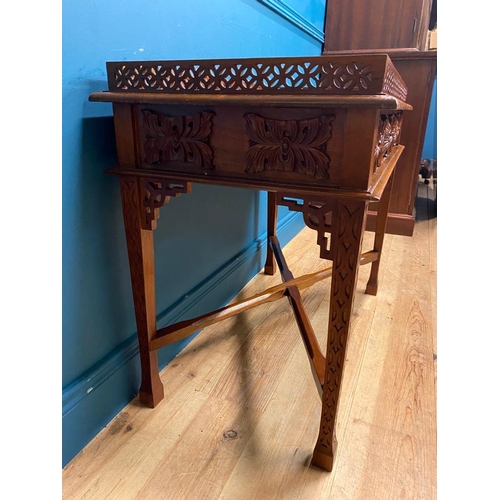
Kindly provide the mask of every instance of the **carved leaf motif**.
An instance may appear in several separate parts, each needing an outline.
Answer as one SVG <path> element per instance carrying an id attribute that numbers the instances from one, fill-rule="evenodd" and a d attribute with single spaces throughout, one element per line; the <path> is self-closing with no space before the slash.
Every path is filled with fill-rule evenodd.
<path id="1" fill-rule="evenodd" d="M 266 170 L 296 172 L 312 176 L 318 179 L 329 179 L 328 171 L 330 159 L 326 153 L 326 144 L 331 135 L 331 124 L 334 119 L 334 116 L 322 116 L 317 118 L 302 120 L 275 120 L 250 113 L 245 115 L 250 146 L 247 152 L 247 173 L 254 173 L 261 172 Z"/>
<path id="2" fill-rule="evenodd" d="M 203 112 L 192 115 L 176 116 L 169 116 L 148 110 L 142 110 L 143 124 L 146 134 L 146 140 L 144 144 L 145 159 L 147 163 L 178 162 L 188 162 L 205 169 L 213 169 L 213 151 L 209 142 L 209 138 L 211 131 L 213 112 Z"/>
<path id="3" fill-rule="evenodd" d="M 393 113 L 395 114 L 388 115 L 382 114 L 380 118 L 378 138 L 375 147 L 374 155 L 375 161 L 374 167 L 376 168 L 380 165 L 384 158 L 390 155 L 393 146 L 397 144 L 401 128 L 402 117 L 402 113 Z"/>

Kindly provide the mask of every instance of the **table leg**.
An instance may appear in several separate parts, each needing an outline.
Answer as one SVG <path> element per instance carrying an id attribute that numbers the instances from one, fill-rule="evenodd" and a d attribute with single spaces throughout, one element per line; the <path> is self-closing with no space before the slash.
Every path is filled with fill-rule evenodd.
<path id="1" fill-rule="evenodd" d="M 150 339 L 156 334 L 156 315 L 154 269 L 153 229 L 143 229 L 142 217 L 143 213 L 140 180 L 134 177 L 125 177 L 120 179 L 121 196 L 130 270 L 139 345 L 142 379 L 139 394 L 141 403 L 154 408 L 164 397 L 163 385 L 159 376 L 157 352 L 149 349 Z"/>
<path id="2" fill-rule="evenodd" d="M 336 200 L 332 203 L 331 236 L 329 255 L 333 263 L 332 272 L 328 334 L 326 353 L 325 380 L 323 389 L 321 417 L 319 435 L 314 451 L 311 464 L 328 471 L 332 471 L 337 445 L 335 429 L 341 383 L 355 293 L 367 208 L 367 203 L 363 201 L 347 200 Z"/>
<path id="3" fill-rule="evenodd" d="M 267 254 L 265 266 L 264 270 L 265 274 L 270 275 L 274 275 L 276 271 L 276 262 L 274 256 L 273 250 L 271 244 L 271 238 L 276 236 L 277 214 L 277 192 L 268 192 L 268 208 L 267 231 Z"/>
<path id="4" fill-rule="evenodd" d="M 378 209 L 376 221 L 374 244 L 373 250 L 379 253 L 378 259 L 371 263 L 371 269 L 369 279 L 367 283 L 366 290 L 366 294 L 376 295 L 378 287 L 378 275 L 382 250 L 386 228 L 390 201 L 394 174 L 394 172 L 389 179 L 378 205 Z"/>

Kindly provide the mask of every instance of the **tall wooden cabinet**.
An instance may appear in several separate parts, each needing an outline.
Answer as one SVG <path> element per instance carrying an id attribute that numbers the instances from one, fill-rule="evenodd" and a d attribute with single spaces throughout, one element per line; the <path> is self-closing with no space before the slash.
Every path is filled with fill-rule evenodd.
<path id="1" fill-rule="evenodd" d="M 324 55 L 336 54 L 382 52 L 388 54 L 408 87 L 407 102 L 413 106 L 413 111 L 406 113 L 400 140 L 406 147 L 399 161 L 395 176 L 387 226 L 387 232 L 412 236 L 415 222 L 414 209 L 418 177 L 433 86 L 437 68 L 437 50 L 426 50 L 427 31 L 436 25 L 437 0 L 380 0 L 376 3 L 372 0 L 328 0 L 325 27 Z M 376 206 L 372 204 L 367 221 L 367 229 L 374 230 Z"/>

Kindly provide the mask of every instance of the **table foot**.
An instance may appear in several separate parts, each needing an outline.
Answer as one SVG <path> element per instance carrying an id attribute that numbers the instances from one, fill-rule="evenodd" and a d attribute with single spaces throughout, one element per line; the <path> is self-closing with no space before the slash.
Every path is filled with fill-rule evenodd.
<path id="1" fill-rule="evenodd" d="M 317 444 L 314 450 L 311 462 L 311 466 L 313 466 L 324 470 L 328 472 L 332 471 L 337 448 L 337 441 L 334 439 L 331 450 L 328 451 L 324 449 L 324 447 Z"/>
<path id="2" fill-rule="evenodd" d="M 365 292 L 366 294 L 373 295 L 373 296 L 377 295 L 378 285 L 378 283 L 370 283 L 370 280 L 367 284 Z"/>
<path id="3" fill-rule="evenodd" d="M 158 359 L 158 355 L 157 351 L 150 351 L 146 346 L 150 344 L 145 341 L 147 334 L 143 334 L 139 336 L 139 344 L 141 367 L 141 384 L 139 390 L 139 399 L 142 404 L 149 407 L 154 408 L 161 402 L 164 397 L 164 388 L 159 375 Z"/>
<path id="4" fill-rule="evenodd" d="M 144 405 L 153 408 L 157 406 L 164 398 L 164 388 L 159 376 L 153 376 L 156 374 L 153 373 L 151 378 L 147 381 L 143 380 L 141 387 L 139 391 L 139 401 Z"/>
<path id="5" fill-rule="evenodd" d="M 264 269 L 264 274 L 269 275 L 271 276 L 275 274 L 276 270 L 276 265 L 274 261 L 273 260 L 270 264 L 266 263 Z"/>

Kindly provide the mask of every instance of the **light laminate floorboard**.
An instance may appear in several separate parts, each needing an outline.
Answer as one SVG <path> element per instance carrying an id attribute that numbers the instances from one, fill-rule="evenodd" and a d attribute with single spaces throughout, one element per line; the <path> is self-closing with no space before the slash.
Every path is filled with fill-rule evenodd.
<path id="1" fill-rule="evenodd" d="M 286 299 L 267 304 L 205 329 L 161 374 L 166 396 L 155 410 L 141 407 L 135 399 L 62 471 L 64 500 L 258 499 L 435 500 L 436 490 L 436 235 L 435 191 L 421 182 L 417 202 L 417 223 L 413 237 L 387 235 L 381 264 L 379 292 L 376 297 L 363 294 L 370 266 L 360 268 L 352 330 L 345 368 L 337 430 L 339 447 L 333 471 L 329 473 L 308 466 L 318 433 L 321 404 L 293 314 Z M 295 277 L 327 267 L 328 263 L 319 259 L 315 233 L 306 228 L 283 249 Z M 303 301 L 322 346 L 325 342 L 328 307 L 329 279 L 303 291 Z M 281 282 L 278 273 L 272 278 L 259 273 L 239 294 L 239 299 Z M 364 248 L 369 249 L 374 233 L 366 233 Z"/>

